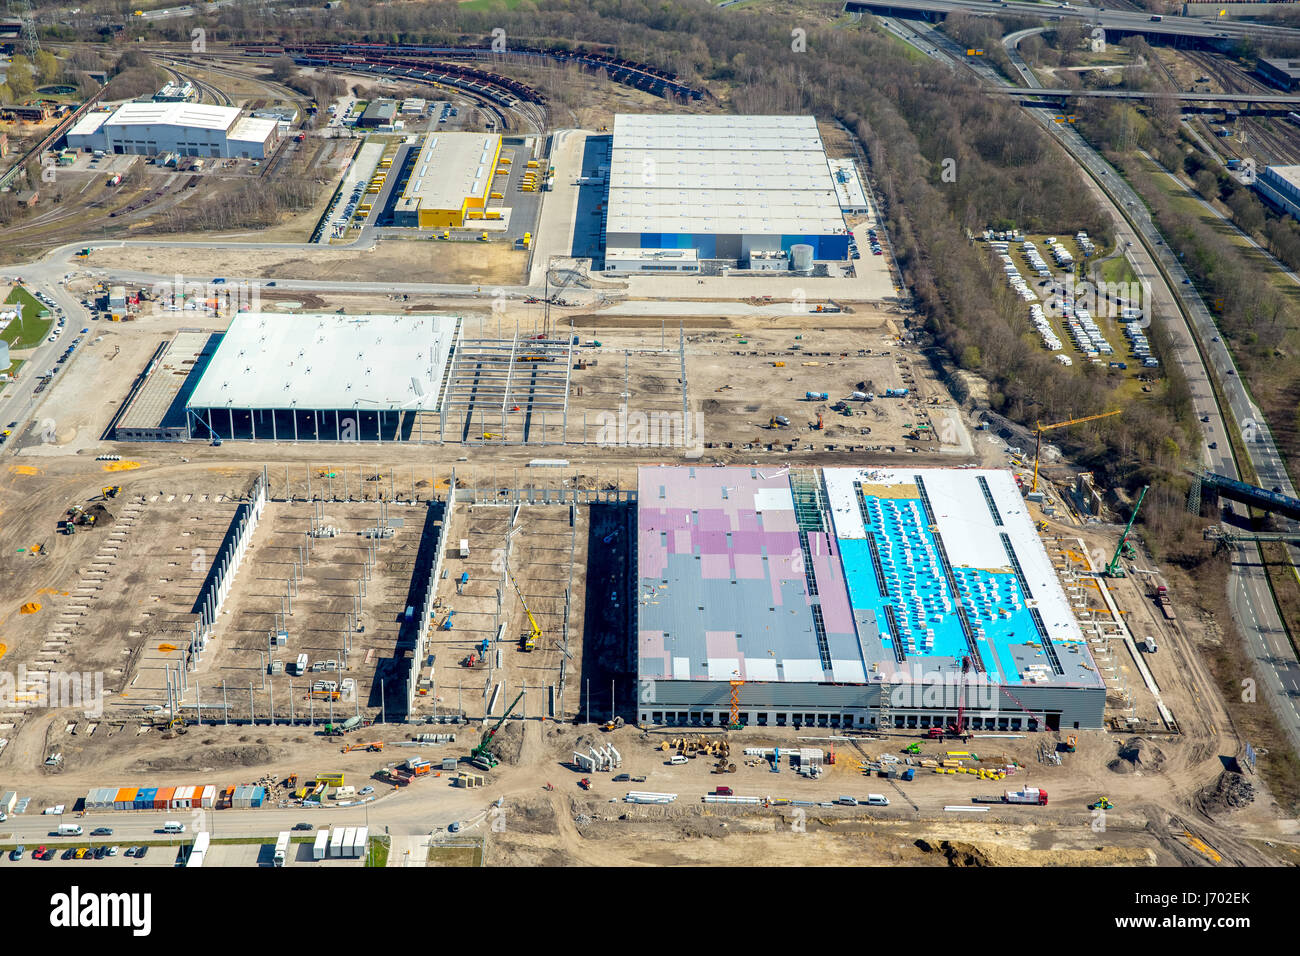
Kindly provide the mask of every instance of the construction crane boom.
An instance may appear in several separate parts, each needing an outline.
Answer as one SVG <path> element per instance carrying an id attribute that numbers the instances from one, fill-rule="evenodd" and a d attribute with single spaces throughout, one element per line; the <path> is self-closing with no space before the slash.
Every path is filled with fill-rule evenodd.
<path id="1" fill-rule="evenodd" d="M 1149 486 L 1144 486 L 1123 534 L 1120 538 L 1111 560 L 1107 565 L 1104 571 L 1105 577 L 1116 578 L 1121 578 L 1126 575 L 1120 562 L 1121 553 L 1141 506 Z"/>
<path id="2" fill-rule="evenodd" d="M 485 769 L 491 769 L 497 765 L 498 761 L 491 751 L 491 744 L 497 732 L 524 696 L 524 691 L 521 691 L 500 719 L 489 730 L 485 731 L 479 744 L 470 754 L 471 762 Z"/>
<path id="3" fill-rule="evenodd" d="M 1036 492 L 1039 468 L 1039 458 L 1041 447 L 1041 441 L 1043 432 L 1062 427 L 1089 422 L 1121 414 L 1122 409 L 1045 425 L 1041 424 L 1035 426 L 1036 438 L 1034 461 L 1034 474 L 1030 492 Z"/>
<path id="4" fill-rule="evenodd" d="M 538 642 L 543 636 L 543 632 L 532 614 L 525 601 L 521 591 L 515 579 L 510 574 L 510 581 L 513 586 L 528 619 L 530 628 L 530 633 L 522 638 L 522 650 L 532 652 L 536 647 Z"/>

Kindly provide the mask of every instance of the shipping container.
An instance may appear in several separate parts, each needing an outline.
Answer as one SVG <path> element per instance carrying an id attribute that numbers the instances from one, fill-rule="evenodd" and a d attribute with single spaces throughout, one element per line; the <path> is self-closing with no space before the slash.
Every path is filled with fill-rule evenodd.
<path id="1" fill-rule="evenodd" d="M 138 788 L 123 788 L 118 791 L 115 800 L 115 809 L 122 810 L 127 810 L 133 808 L 135 796 L 138 792 Z"/>
<path id="2" fill-rule="evenodd" d="M 217 789 L 215 785 L 207 785 L 202 787 L 202 791 L 198 798 L 199 804 L 202 808 L 211 809 L 215 806 L 217 795 Z"/>
<path id="3" fill-rule="evenodd" d="M 343 828 L 336 827 L 331 832 L 330 847 L 329 854 L 330 858 L 336 858 L 342 856 L 342 845 L 345 832 Z"/>
<path id="4" fill-rule="evenodd" d="M 313 849 L 313 860 L 322 860 L 327 856 L 330 834 L 328 830 L 321 830 L 317 832 Z"/>
<path id="5" fill-rule="evenodd" d="M 155 796 L 153 809 L 162 810 L 170 809 L 172 799 L 173 801 L 176 787 L 160 787 Z"/>
<path id="6" fill-rule="evenodd" d="M 368 838 L 368 827 L 361 827 L 357 829 L 352 849 L 352 857 L 360 858 L 365 855 Z"/>
<path id="7" fill-rule="evenodd" d="M 154 802 L 157 792 L 157 787 L 141 789 L 138 793 L 134 802 L 134 809 L 141 810 L 150 810 L 154 809 Z"/>
<path id="8" fill-rule="evenodd" d="M 17 801 L 17 792 L 13 791 L 6 791 L 0 798 L 0 810 L 7 814 L 12 813 Z"/>

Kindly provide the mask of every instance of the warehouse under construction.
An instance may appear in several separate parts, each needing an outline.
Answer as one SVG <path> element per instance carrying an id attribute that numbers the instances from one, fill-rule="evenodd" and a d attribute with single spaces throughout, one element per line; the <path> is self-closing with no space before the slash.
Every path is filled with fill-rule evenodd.
<path id="1" fill-rule="evenodd" d="M 1102 727 L 1106 688 L 1069 600 L 1034 526 L 1021 492 L 1009 471 L 965 469 L 797 469 L 646 467 L 639 472 L 636 619 L 639 722 L 658 725 L 904 728 L 1023 731 Z"/>
<path id="2" fill-rule="evenodd" d="M 449 363 L 461 325 L 459 317 L 440 315 L 278 315 L 241 312 L 226 330 L 186 403 L 188 437 L 213 440 L 332 441 L 418 441 L 435 435 Z"/>

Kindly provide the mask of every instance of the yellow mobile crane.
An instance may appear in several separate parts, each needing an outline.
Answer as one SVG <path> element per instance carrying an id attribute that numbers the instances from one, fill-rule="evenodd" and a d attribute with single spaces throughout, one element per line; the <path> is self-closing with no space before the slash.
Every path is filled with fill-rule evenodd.
<path id="1" fill-rule="evenodd" d="M 1039 455 L 1041 447 L 1041 441 L 1043 432 L 1061 427 L 1088 422 L 1121 414 L 1123 409 L 1045 425 L 1040 424 L 1035 427 L 1036 437 L 1033 480 L 1030 491 L 1036 493 L 1039 467 Z"/>
<path id="2" fill-rule="evenodd" d="M 521 591 L 512 574 L 510 579 L 529 621 L 530 631 L 521 637 L 521 650 L 528 652 L 534 651 L 542 635 L 542 631 L 531 612 L 527 606 Z"/>

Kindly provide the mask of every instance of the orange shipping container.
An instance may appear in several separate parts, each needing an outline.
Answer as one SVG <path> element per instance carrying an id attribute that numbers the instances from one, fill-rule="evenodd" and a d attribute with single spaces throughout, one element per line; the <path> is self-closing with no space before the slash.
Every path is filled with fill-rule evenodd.
<path id="1" fill-rule="evenodd" d="M 118 809 L 130 809 L 138 792 L 138 788 L 120 788 L 115 798 L 115 804 Z"/>
<path id="2" fill-rule="evenodd" d="M 161 787 L 158 791 L 155 797 L 154 804 L 154 809 L 159 810 L 163 810 L 170 809 L 171 800 L 173 799 L 176 787 Z"/>

